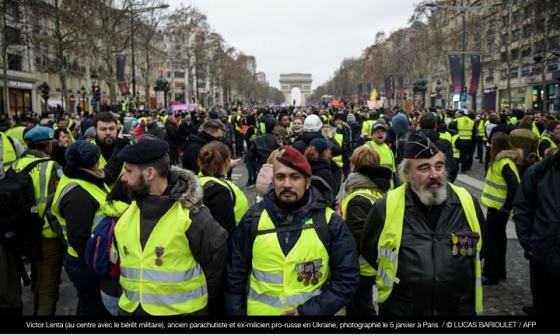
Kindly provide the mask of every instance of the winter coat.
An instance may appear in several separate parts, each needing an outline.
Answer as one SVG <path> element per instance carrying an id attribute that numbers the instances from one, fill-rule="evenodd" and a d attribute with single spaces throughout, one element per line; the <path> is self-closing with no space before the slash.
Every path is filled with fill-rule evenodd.
<path id="1" fill-rule="evenodd" d="M 281 148 L 277 141 L 276 135 L 272 133 L 267 133 L 263 135 L 256 138 L 253 142 L 253 144 L 249 150 L 248 148 L 247 159 L 250 164 L 256 167 L 258 172 L 264 163 L 265 165 L 271 153 L 275 150 Z"/>
<path id="2" fill-rule="evenodd" d="M 228 258 L 228 270 L 226 286 L 226 315 L 247 315 L 247 289 L 252 266 L 252 243 L 250 233 L 250 228 L 256 206 L 265 206 L 276 228 L 285 225 L 298 225 L 301 219 L 305 217 L 311 217 L 314 211 L 323 211 L 336 200 L 329 187 L 320 179 L 313 177 L 311 188 L 306 192 L 307 203 L 294 212 L 287 213 L 282 211 L 275 205 L 277 200 L 273 190 L 266 194 L 262 202 L 254 206 L 248 211 L 235 231 Z M 343 220 L 338 214 L 334 213 L 331 218 L 328 227 L 331 237 L 331 245 L 329 253 L 330 282 L 323 286 L 321 294 L 308 300 L 297 308 L 298 315 L 333 315 L 349 302 L 356 290 L 359 282 L 360 273 L 357 249 L 353 240 Z M 278 241 L 285 255 L 291 251 L 301 236 L 301 229 L 291 233 L 283 232 L 278 233 Z"/>
<path id="3" fill-rule="evenodd" d="M 197 135 L 198 133 L 196 123 L 192 122 L 187 123 L 187 121 L 183 120 L 179 127 L 179 136 L 181 143 L 181 148 L 182 148 L 184 144 L 191 135 Z"/>
<path id="4" fill-rule="evenodd" d="M 348 122 L 349 127 L 350 126 L 352 134 L 351 147 L 353 147 L 359 137 L 360 137 L 361 133 L 361 129 L 360 125 L 356 122 Z"/>
<path id="5" fill-rule="evenodd" d="M 312 140 L 316 138 L 324 138 L 321 131 L 317 132 L 303 132 L 299 140 L 294 143 L 292 146 L 303 154 Z M 338 143 L 333 136 L 330 140 L 335 146 L 331 149 L 332 156 L 334 157 L 342 155 L 342 149 Z"/>
<path id="6" fill-rule="evenodd" d="M 399 134 L 397 136 L 397 140 L 395 141 L 396 145 L 396 153 L 395 158 L 396 166 L 399 166 L 402 161 L 404 158 L 404 154 L 406 146 L 407 143 L 410 136 L 410 131 L 407 130 L 403 131 Z"/>
<path id="7" fill-rule="evenodd" d="M 498 122 L 496 126 L 492 128 L 490 133 L 488 137 L 488 143 L 492 144 L 491 143 L 493 135 L 499 132 L 505 133 L 506 135 L 510 135 L 511 132 L 517 129 L 517 127 L 516 126 L 508 125 L 507 122 Z"/>
<path id="8" fill-rule="evenodd" d="M 224 274 L 227 256 L 227 231 L 213 218 L 208 210 L 202 205 L 203 193 L 197 176 L 190 171 L 176 167 L 172 167 L 168 175 L 169 184 L 163 195 L 150 195 L 142 199 L 137 200 L 136 203 L 140 210 L 139 236 L 142 248 L 144 248 L 158 222 L 177 201 L 184 207 L 190 210 L 189 218 L 192 222 L 185 234 L 193 257 L 201 266 L 206 278 L 209 304 L 212 304 L 214 298 L 222 290 L 224 283 Z M 134 315 L 146 315 L 140 304 Z M 127 315 L 128 313 L 119 308 L 119 315 Z M 206 313 L 206 309 L 193 313 L 199 315 Z"/>
<path id="9" fill-rule="evenodd" d="M 203 146 L 209 143 L 218 139 L 203 131 L 196 135 L 191 135 L 184 145 L 182 149 L 183 153 L 182 163 L 182 167 L 189 170 L 195 172 L 193 173 L 198 174 L 199 170 L 198 161 L 198 156 Z"/>
<path id="10" fill-rule="evenodd" d="M 514 216 L 513 217 L 519 242 L 526 252 L 532 252 L 531 258 L 535 265 L 560 279 L 560 255 L 557 250 L 560 243 L 560 217 L 558 213 L 558 204 L 560 197 L 560 187 L 552 187 L 560 184 L 560 154 L 556 153 L 530 167 L 524 174 L 515 197 L 513 205 Z"/>
<path id="11" fill-rule="evenodd" d="M 445 164 L 447 172 L 448 180 L 454 182 L 457 176 L 457 167 L 453 155 L 453 148 L 452 143 L 445 139 L 442 139 L 437 131 L 430 129 L 422 129 L 419 131 L 428 137 L 441 152 L 445 155 L 446 159 Z"/>
<path id="12" fill-rule="evenodd" d="M 319 157 L 318 161 L 308 160 L 311 167 L 313 176 L 319 177 L 324 180 L 331 189 L 335 195 L 337 194 L 340 187 L 339 182 L 335 179 L 333 174 L 331 172 L 331 162 Z"/>
<path id="13" fill-rule="evenodd" d="M 453 245 L 451 237 L 453 233 L 472 232 L 458 197 L 448 184 L 447 189 L 447 200 L 440 207 L 441 212 L 436 222 L 429 222 L 417 203 L 409 186 L 406 191 L 402 239 L 398 256 L 398 266 L 396 277 L 400 279 L 400 283 L 394 286 L 389 298 L 378 306 L 382 314 L 409 315 L 475 315 L 475 289 L 474 256 L 453 256 L 452 251 Z M 362 236 L 360 253 L 372 266 L 377 267 L 379 239 L 385 223 L 386 215 L 387 197 L 376 201 L 366 220 Z M 488 242 L 487 228 L 485 218 L 477 199 L 472 196 L 481 231 L 482 248 L 480 257 L 484 257 L 484 249 Z"/>
<path id="14" fill-rule="evenodd" d="M 539 141 L 539 137 L 532 131 L 532 119 L 529 115 L 520 120 L 519 129 L 514 130 L 509 134 L 509 138 L 513 146 L 523 150 L 522 157 L 522 165 L 527 165 L 528 163 L 527 158 L 530 153 L 537 153 Z"/>
<path id="15" fill-rule="evenodd" d="M 165 135 L 163 129 L 159 127 L 157 123 L 156 124 L 155 122 L 150 125 L 147 126 L 147 134 L 149 134 L 153 135 L 157 137 L 161 140 L 165 140 Z"/>
<path id="16" fill-rule="evenodd" d="M 264 164 L 259 171 L 256 183 L 256 187 L 257 191 L 261 197 L 265 194 L 267 193 L 269 185 L 271 184 L 273 169 L 273 165 L 271 164 Z"/>
<path id="17" fill-rule="evenodd" d="M 175 150 L 180 147 L 180 141 L 177 124 L 176 123 L 169 120 L 167 120 L 165 124 L 165 129 L 166 139 L 169 144 L 170 149 Z"/>

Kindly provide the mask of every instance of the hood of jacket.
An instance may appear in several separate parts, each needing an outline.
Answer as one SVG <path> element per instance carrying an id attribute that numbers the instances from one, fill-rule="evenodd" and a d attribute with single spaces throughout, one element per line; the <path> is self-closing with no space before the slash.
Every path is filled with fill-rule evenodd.
<path id="1" fill-rule="evenodd" d="M 403 114 L 399 114 L 392 118 L 392 127 L 397 135 L 403 132 L 408 129 L 409 122 L 407 116 Z"/>
<path id="2" fill-rule="evenodd" d="M 300 138 L 300 139 L 308 145 L 314 139 L 319 138 L 323 138 L 322 132 L 320 131 L 318 132 L 303 132 Z"/>
<path id="3" fill-rule="evenodd" d="M 438 140 L 440 137 L 439 133 L 437 131 L 430 129 L 420 129 L 421 134 L 422 133 L 432 141 Z"/>
<path id="4" fill-rule="evenodd" d="M 532 131 L 532 125 L 533 121 L 531 116 L 527 116 L 523 117 L 519 124 L 518 128 L 521 129 L 527 129 Z"/>
<path id="5" fill-rule="evenodd" d="M 522 160 L 522 149 L 516 149 L 514 150 L 504 150 L 498 153 L 495 160 L 498 161 L 502 159 L 507 158 L 511 159 L 514 163 L 518 165 L 521 164 Z"/>
<path id="6" fill-rule="evenodd" d="M 189 136 L 189 137 L 185 143 L 185 147 L 186 146 L 193 144 L 197 144 L 201 146 L 203 146 L 211 142 L 212 141 L 217 140 L 216 138 L 203 131 L 197 135 L 193 135 Z"/>
<path id="7" fill-rule="evenodd" d="M 203 197 L 203 190 L 197 177 L 192 171 L 173 166 L 170 171 L 169 184 L 167 192 L 169 198 L 180 202 L 183 207 L 188 208 L 195 213 L 197 213 L 201 206 Z"/>
<path id="8" fill-rule="evenodd" d="M 308 158 L 308 161 L 310 165 L 313 172 L 313 175 L 315 175 L 317 171 L 322 170 L 326 170 L 330 172 L 330 162 L 325 159 L 320 158 L 316 161 L 310 160 Z"/>

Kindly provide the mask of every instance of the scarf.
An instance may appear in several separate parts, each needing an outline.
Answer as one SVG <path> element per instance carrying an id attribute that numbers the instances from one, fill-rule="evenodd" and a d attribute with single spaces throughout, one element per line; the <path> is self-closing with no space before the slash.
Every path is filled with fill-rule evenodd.
<path id="1" fill-rule="evenodd" d="M 375 182 L 374 182 L 368 177 L 362 174 L 358 173 L 350 173 L 346 181 L 342 184 L 339 192 L 336 198 L 338 204 L 340 205 L 344 199 L 348 194 L 353 192 L 359 189 L 370 189 L 384 194 L 385 192 L 382 191 Z"/>
<path id="2" fill-rule="evenodd" d="M 96 170 L 94 171 L 89 169 L 83 168 L 78 168 L 78 169 L 91 175 L 95 177 L 100 179 L 104 179 L 105 178 L 105 174 L 103 170 Z"/>
<path id="3" fill-rule="evenodd" d="M 558 146 L 560 143 L 560 135 L 558 135 L 556 134 L 551 132 L 547 132 L 546 134 L 546 138 L 547 137 L 551 140 Z"/>

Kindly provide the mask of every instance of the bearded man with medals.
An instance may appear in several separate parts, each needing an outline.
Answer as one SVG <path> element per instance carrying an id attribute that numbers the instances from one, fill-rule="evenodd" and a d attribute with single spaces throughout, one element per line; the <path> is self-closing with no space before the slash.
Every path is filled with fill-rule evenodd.
<path id="1" fill-rule="evenodd" d="M 280 148 L 273 166 L 271 185 L 263 200 L 248 211 L 234 233 L 228 258 L 226 292 L 226 315 L 334 315 L 349 302 L 358 287 L 360 270 L 356 245 L 341 217 L 330 208 L 336 198 L 325 180 L 312 175 L 311 167 L 303 155 L 292 147 L 286 146 Z"/>
<path id="2" fill-rule="evenodd" d="M 485 218 L 477 199 L 462 188 L 447 182 L 445 167 L 445 157 L 429 139 L 422 134 L 411 135 L 405 149 L 404 159 L 399 168 L 399 177 L 403 185 L 392 191 L 384 198 L 375 203 L 366 220 L 362 237 L 360 253 L 370 265 L 377 269 L 376 282 L 378 286 L 379 315 L 473 315 L 482 312 L 482 290 L 480 261 L 483 257 L 487 233 Z"/>

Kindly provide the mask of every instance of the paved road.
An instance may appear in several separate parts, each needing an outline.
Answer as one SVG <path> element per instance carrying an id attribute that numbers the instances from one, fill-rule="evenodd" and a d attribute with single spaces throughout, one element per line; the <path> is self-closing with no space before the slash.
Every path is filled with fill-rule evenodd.
<path id="1" fill-rule="evenodd" d="M 509 275 L 505 281 L 501 281 L 499 285 L 484 287 L 484 311 L 481 315 L 525 315 L 522 310 L 523 305 L 531 303 L 532 298 L 530 290 L 528 265 L 528 261 L 523 256 L 523 250 L 518 242 L 513 222 L 510 221 L 507 228 L 508 236 L 507 270 Z M 77 300 L 74 288 L 63 270 L 60 291 L 60 299 L 57 306 L 57 315 L 76 315 Z M 457 184 L 464 187 L 472 194 L 480 199 L 482 192 L 484 180 L 484 166 L 475 161 L 471 172 L 466 175 L 459 175 Z M 246 167 L 242 164 L 234 169 L 232 179 L 244 192 L 251 206 L 255 203 L 256 189 L 242 189 L 247 181 Z M 28 286 L 23 293 L 24 315 L 32 315 L 32 296 Z M 345 315 L 344 308 L 336 315 Z"/>

